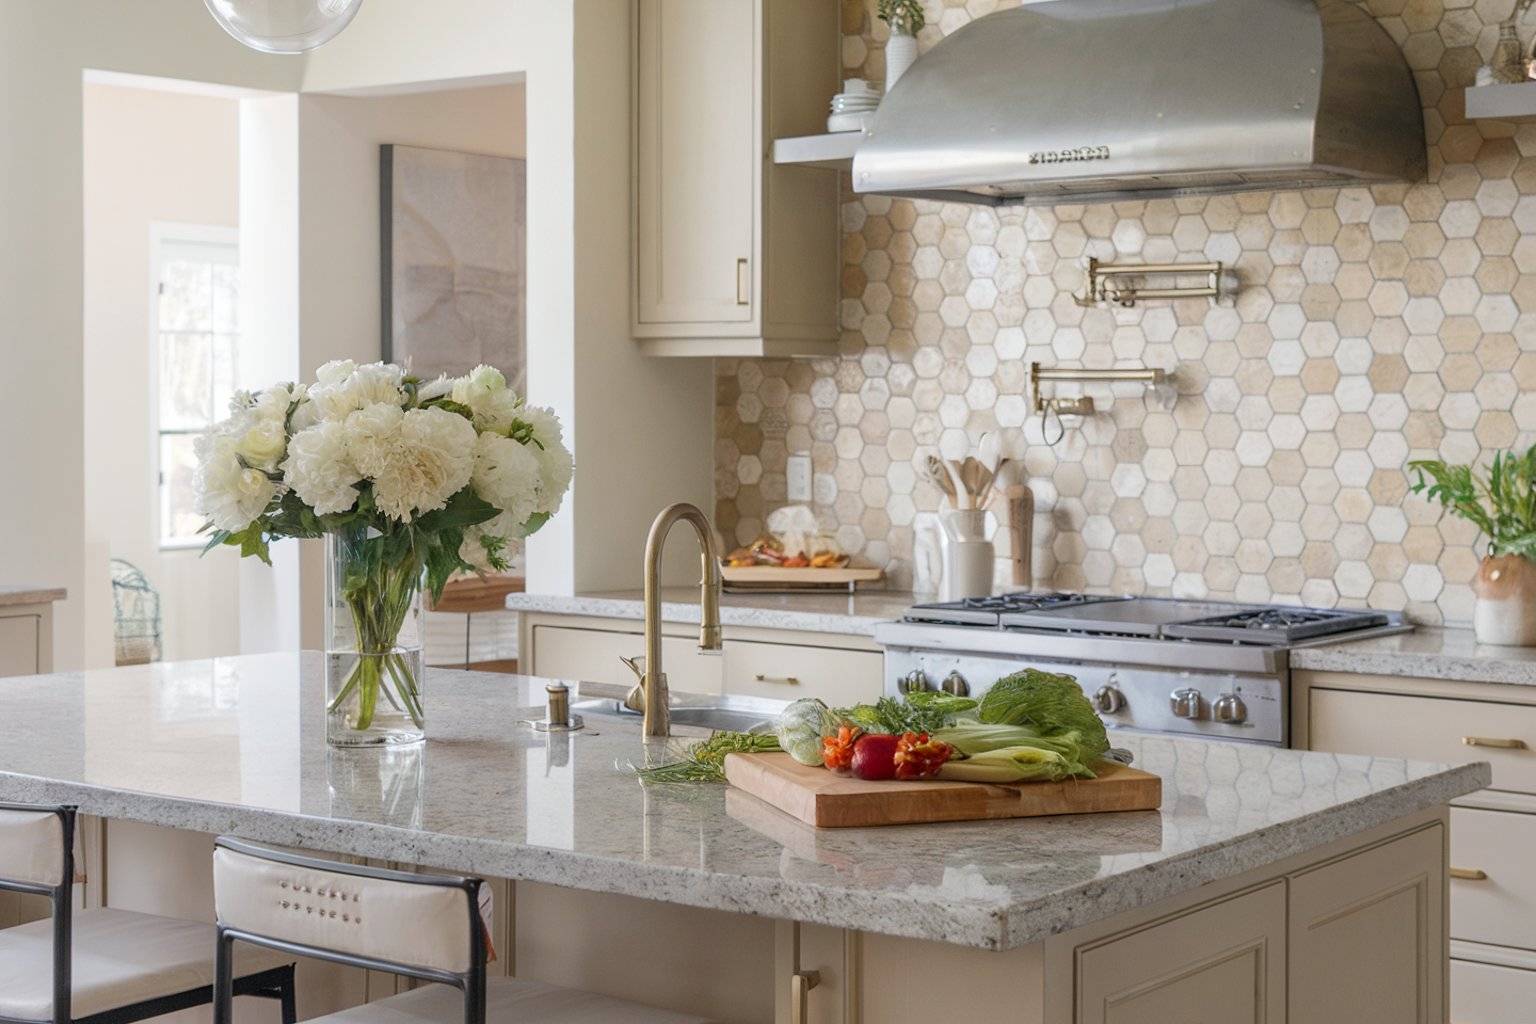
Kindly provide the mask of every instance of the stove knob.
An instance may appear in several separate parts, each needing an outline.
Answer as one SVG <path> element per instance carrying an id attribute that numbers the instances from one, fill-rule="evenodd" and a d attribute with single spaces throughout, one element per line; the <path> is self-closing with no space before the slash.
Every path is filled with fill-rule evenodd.
<path id="1" fill-rule="evenodd" d="M 1202 718 L 1203 703 L 1200 691 L 1193 688 L 1182 688 L 1173 692 L 1170 696 L 1170 705 L 1172 713 L 1175 717 L 1192 720 Z"/>
<path id="2" fill-rule="evenodd" d="M 926 673 L 920 669 L 914 669 L 899 680 L 897 685 L 900 693 L 905 694 L 924 691 L 930 688 Z"/>
<path id="3" fill-rule="evenodd" d="M 969 695 L 970 688 L 967 682 L 957 669 L 950 672 L 945 678 L 940 686 L 942 690 L 952 695 L 964 697 Z"/>
<path id="4" fill-rule="evenodd" d="M 1247 709 L 1245 703 L 1237 693 L 1226 693 L 1217 698 L 1212 707 L 1212 716 L 1215 721 L 1228 724 L 1243 724 L 1247 718 Z"/>
<path id="5" fill-rule="evenodd" d="M 1104 714 L 1116 714 L 1125 707 L 1125 699 L 1123 693 L 1113 685 L 1106 684 L 1098 689 L 1092 696 L 1092 703 L 1098 711 Z"/>

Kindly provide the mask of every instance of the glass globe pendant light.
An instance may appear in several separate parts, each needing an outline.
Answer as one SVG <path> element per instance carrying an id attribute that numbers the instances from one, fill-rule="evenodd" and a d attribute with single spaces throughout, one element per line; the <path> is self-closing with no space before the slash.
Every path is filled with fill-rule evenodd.
<path id="1" fill-rule="evenodd" d="M 279 54 L 295 54 L 318 47 L 336 36 L 350 23 L 364 0 L 204 0 L 206 6 L 217 22 L 232 36 L 245 45 L 263 52 Z"/>

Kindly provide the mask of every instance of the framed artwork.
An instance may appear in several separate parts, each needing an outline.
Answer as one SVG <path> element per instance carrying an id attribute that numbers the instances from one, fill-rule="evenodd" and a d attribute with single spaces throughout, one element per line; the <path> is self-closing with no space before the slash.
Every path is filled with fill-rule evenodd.
<path id="1" fill-rule="evenodd" d="M 482 362 L 499 368 L 519 394 L 526 394 L 525 314 L 526 298 L 526 163 L 521 159 L 385 144 L 381 148 L 381 294 L 382 352 L 384 360 L 405 364 L 420 378 L 462 374 Z"/>

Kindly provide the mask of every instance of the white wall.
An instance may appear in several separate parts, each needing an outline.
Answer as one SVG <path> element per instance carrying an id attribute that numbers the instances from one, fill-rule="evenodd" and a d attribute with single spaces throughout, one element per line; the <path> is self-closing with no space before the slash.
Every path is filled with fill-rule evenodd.
<path id="1" fill-rule="evenodd" d="M 0 361 L 12 383 L 0 408 L 0 441 L 7 463 L 0 503 L 0 579 L 65 585 L 71 596 L 56 609 L 56 664 L 62 669 L 111 662 L 110 632 L 86 633 L 82 597 L 88 581 L 85 537 L 83 384 L 82 71 L 94 68 L 275 89 L 297 88 L 303 72 L 303 63 L 263 57 L 228 39 L 199 4 L 178 0 L 8 0 L 0 5 L 0 122 L 7 126 L 0 161 L 0 303 L 7 315 L 0 336 Z M 102 594 L 108 585 L 104 552 L 93 552 L 89 585 Z"/>
<path id="2" fill-rule="evenodd" d="M 167 223 L 237 228 L 239 221 L 238 100 L 88 83 L 84 90 L 84 304 L 85 528 L 88 547 L 133 562 L 161 594 L 164 657 L 170 660 L 236 653 L 239 640 L 236 552 L 222 549 L 200 558 L 198 550 L 160 550 L 153 397 L 155 342 L 151 334 L 152 224 Z M 92 628 L 111 630 L 111 595 L 96 589 L 82 595 Z"/>

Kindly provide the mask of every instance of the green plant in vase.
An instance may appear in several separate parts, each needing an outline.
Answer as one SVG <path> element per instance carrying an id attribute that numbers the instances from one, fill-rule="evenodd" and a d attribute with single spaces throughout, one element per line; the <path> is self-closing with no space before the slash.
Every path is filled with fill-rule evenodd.
<path id="1" fill-rule="evenodd" d="M 1451 465 L 1441 460 L 1417 460 L 1407 465 L 1415 477 L 1410 489 L 1477 527 L 1487 542 L 1487 551 L 1472 585 L 1478 599 L 1474 614 L 1474 629 L 1480 642 L 1524 646 L 1536 644 L 1536 445 L 1524 453 L 1496 452 L 1486 475 L 1467 465 Z"/>
<path id="2" fill-rule="evenodd" d="M 342 746 L 410 742 L 424 737 L 420 628 L 422 587 L 436 598 L 455 573 L 507 569 L 521 542 L 558 510 L 571 479 L 573 465 L 557 418 L 549 409 L 527 406 L 496 369 L 482 366 L 463 377 L 423 381 L 390 364 L 340 361 L 324 365 L 311 385 L 277 385 L 259 393 L 236 393 L 229 416 L 197 440 L 197 507 L 207 517 L 208 549 L 225 544 L 270 563 L 269 544 L 280 537 L 326 539 L 326 736 Z"/>

